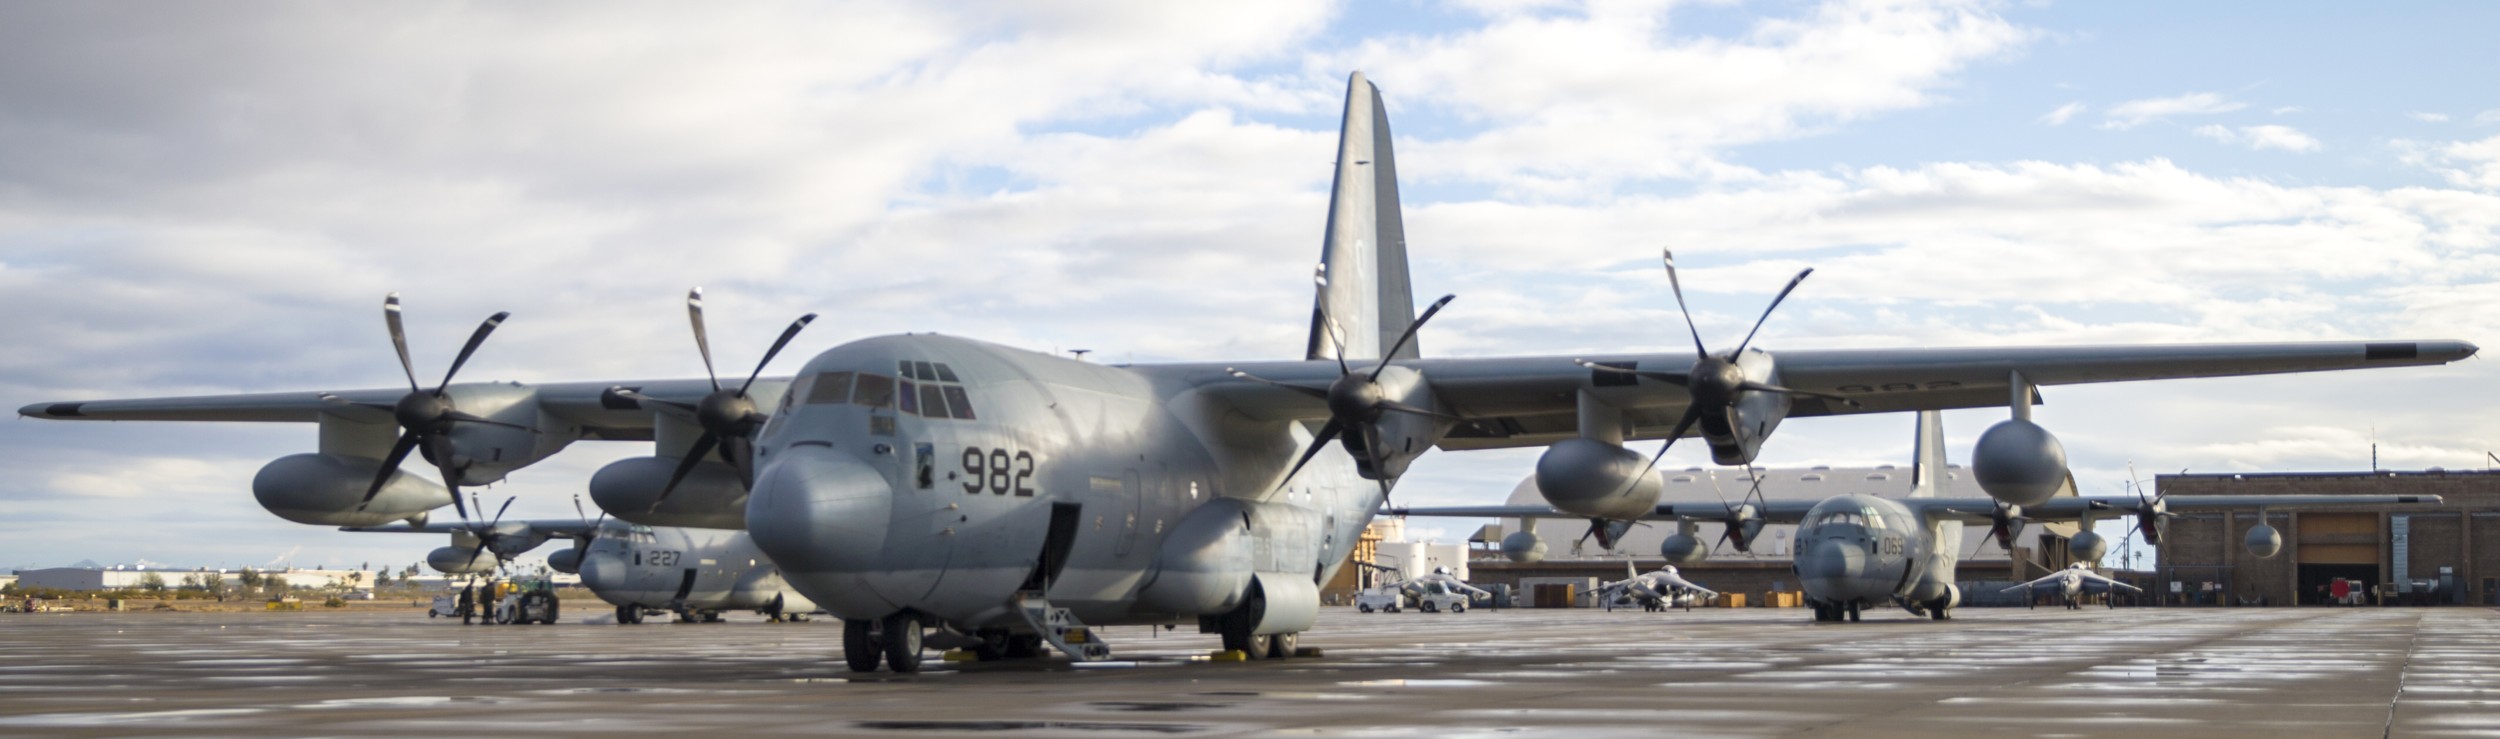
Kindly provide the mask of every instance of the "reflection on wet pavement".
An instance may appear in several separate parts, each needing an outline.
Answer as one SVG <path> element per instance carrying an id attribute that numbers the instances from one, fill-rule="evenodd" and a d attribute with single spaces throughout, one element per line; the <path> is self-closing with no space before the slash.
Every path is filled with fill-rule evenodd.
<path id="1" fill-rule="evenodd" d="M 853 675 L 840 667 L 837 624 L 597 625 L 467 628 L 408 613 L 200 614 L 51 614 L 0 618 L 0 733 L 117 735 L 458 733 L 492 725 L 501 733 L 811 733 L 1051 736 L 1152 735 L 1478 736 L 1570 732 L 1574 737 L 1834 733 L 1856 736 L 2015 735 L 2500 736 L 2500 614 L 2484 608 L 2436 609 L 2197 609 L 2058 612 L 1968 609 L 1947 624 L 1890 615 L 1854 625 L 1811 624 L 1799 610 L 1739 609 L 1665 613 L 1476 610 L 1465 614 L 1361 614 L 1331 608 L 1302 644 L 1327 649 L 1323 658 L 1231 663 L 1208 661 L 1212 636 L 1117 627 L 1101 630 L 1123 660 L 1076 670 L 1062 663 L 961 665 L 933 660 L 921 676 Z"/>

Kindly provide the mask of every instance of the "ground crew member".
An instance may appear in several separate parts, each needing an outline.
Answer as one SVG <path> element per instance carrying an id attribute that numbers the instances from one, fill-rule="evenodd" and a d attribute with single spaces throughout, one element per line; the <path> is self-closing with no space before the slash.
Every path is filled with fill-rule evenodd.
<path id="1" fill-rule="evenodd" d="M 456 610 L 461 617 L 464 625 L 472 625 L 475 614 L 476 588 L 474 581 L 463 588 L 458 597 L 456 604 Z"/>

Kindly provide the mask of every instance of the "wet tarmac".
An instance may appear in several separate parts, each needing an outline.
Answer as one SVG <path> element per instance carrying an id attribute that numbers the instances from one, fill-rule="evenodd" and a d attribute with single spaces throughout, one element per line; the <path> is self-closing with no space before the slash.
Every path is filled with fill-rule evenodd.
<path id="1" fill-rule="evenodd" d="M 1301 643 L 1324 657 L 1245 663 L 1208 662 L 1213 637 L 1132 627 L 1105 630 L 1121 662 L 1076 667 L 1062 662 L 940 664 L 917 676 L 855 676 L 839 667 L 840 628 L 834 622 L 467 627 L 416 613 L 0 615 L 0 734 L 91 736 L 657 734 L 708 732 L 914 736 L 1147 736 L 1288 735 L 1381 737 L 1749 735 L 1918 736 L 2500 736 L 2500 613 L 2480 608 L 2437 609 L 1966 609 L 1950 624 L 1885 612 L 1859 624 L 1812 624 L 1803 610 L 1553 611 L 1369 614 L 1329 608 Z"/>

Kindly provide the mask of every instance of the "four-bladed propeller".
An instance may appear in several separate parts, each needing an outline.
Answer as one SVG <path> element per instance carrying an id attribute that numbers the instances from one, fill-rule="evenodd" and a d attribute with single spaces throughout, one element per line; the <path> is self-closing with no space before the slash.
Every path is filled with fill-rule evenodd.
<path id="1" fill-rule="evenodd" d="M 1737 361 L 1772 312 L 1813 271 L 1810 267 L 1797 274 L 1773 299 L 1734 350 L 1722 356 L 1712 354 L 1701 339 L 1682 294 L 1671 250 L 1664 252 L 1662 260 L 1674 295 L 1695 344 L 1697 359 L 1687 372 L 1671 372 L 1620 367 L 1576 359 L 1580 365 L 1594 371 L 1633 375 L 1685 387 L 1691 399 L 1686 410 L 1639 477 L 1648 475 L 1670 447 L 1698 422 L 1707 418 L 1718 420 L 1722 428 L 1735 428 L 1730 413 L 1742 392 L 1761 392 L 1822 398 L 1857 406 L 1857 401 L 1838 395 L 1793 389 L 1749 379 Z"/>
<path id="2" fill-rule="evenodd" d="M 1344 340 L 1335 333 L 1333 317 L 1321 314 L 1319 322 L 1334 344 L 1341 375 L 1324 390 L 1264 379 L 1230 367 L 1226 372 L 1240 379 L 1281 388 L 1325 401 L 1331 415 L 1279 484 L 1280 489 L 1333 440 L 1344 434 L 1358 434 L 1369 468 L 1379 470 L 1381 459 L 1378 421 L 1389 412 L 1431 417 L 1457 423 L 1473 423 L 1467 419 L 1389 399 L 1387 391 L 1378 381 L 1392 359 L 1416 336 L 1419 329 L 1456 296 L 1446 295 L 1437 300 L 1407 326 L 1396 342 L 1382 352 L 1378 364 L 1367 374 L 1352 370 L 1345 357 Z M 1315 285 L 1324 292 L 1327 282 L 1324 265 L 1315 278 Z"/>
<path id="3" fill-rule="evenodd" d="M 753 486 L 752 449 L 754 435 L 769 417 L 760 411 L 748 392 L 764 369 L 818 314 L 804 314 L 787 327 L 764 355 L 744 382 L 733 389 L 724 387 L 716 375 L 708 341 L 700 287 L 688 292 L 687 306 L 697 349 L 704 363 L 713 391 L 694 404 L 649 397 L 621 387 L 614 390 L 614 394 L 695 422 L 704 432 L 691 446 L 649 509 L 655 512 L 705 457 L 714 453 L 738 473 L 743 488 Z"/>
<path id="4" fill-rule="evenodd" d="M 387 295 L 384 308 L 388 331 L 412 390 L 394 405 L 350 404 L 369 409 L 388 410 L 402 430 L 357 509 L 361 510 L 375 498 L 408 455 L 422 446 L 440 473 L 455 506 L 465 522 L 469 516 L 460 496 L 460 470 L 454 468 L 450 433 L 456 424 L 467 423 L 530 430 L 524 426 L 493 420 L 458 410 L 446 390 L 459 371 L 490 334 L 510 315 L 507 311 L 493 314 L 476 329 L 455 358 L 440 384 L 428 391 L 416 379 L 404 331 L 398 293 Z"/>

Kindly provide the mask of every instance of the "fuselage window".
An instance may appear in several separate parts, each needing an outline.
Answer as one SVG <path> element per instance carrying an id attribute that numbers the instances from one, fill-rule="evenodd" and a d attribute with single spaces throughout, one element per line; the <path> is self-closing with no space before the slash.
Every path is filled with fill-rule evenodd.
<path id="1" fill-rule="evenodd" d="M 849 401 L 853 375 L 849 372 L 831 372 L 819 375 L 808 389 L 807 403 L 811 405 L 826 404 L 841 404 Z"/>
<path id="2" fill-rule="evenodd" d="M 937 363 L 934 365 L 936 373 L 936 380 L 944 382 L 960 382 L 959 378 L 951 368 L 946 363 Z"/>
<path id="3" fill-rule="evenodd" d="M 951 416 L 956 419 L 973 420 L 975 416 L 966 392 L 962 387 L 954 385 L 944 385 L 942 389 Z M 940 365 L 941 374 L 945 374 L 944 365 Z"/>
<path id="4" fill-rule="evenodd" d="M 861 373 L 856 376 L 856 385 L 851 402 L 861 405 L 880 408 L 892 406 L 894 391 L 894 379 L 886 376 L 868 373 Z"/>
<path id="5" fill-rule="evenodd" d="M 900 389 L 898 397 L 900 411 L 909 414 L 916 414 L 920 413 L 919 400 L 920 396 L 914 383 L 904 380 L 900 385 Z"/>
<path id="6" fill-rule="evenodd" d="M 930 418 L 949 418 L 947 399 L 938 385 L 921 385 L 919 389 L 920 393 L 920 403 L 923 415 Z"/>

